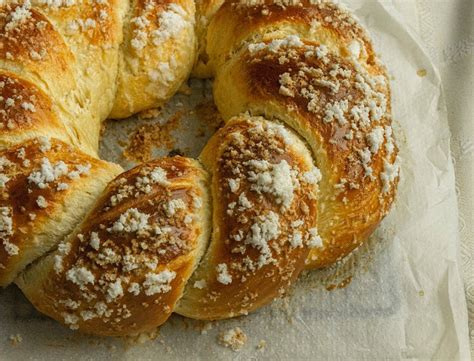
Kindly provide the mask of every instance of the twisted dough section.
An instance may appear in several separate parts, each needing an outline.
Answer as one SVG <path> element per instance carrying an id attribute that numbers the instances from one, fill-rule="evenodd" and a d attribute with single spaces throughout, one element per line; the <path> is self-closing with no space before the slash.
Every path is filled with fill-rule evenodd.
<path id="1" fill-rule="evenodd" d="M 1 184 L 0 217 L 0 238 L 3 244 L 0 248 L 0 286 L 6 286 L 29 264 L 55 246 L 73 231 L 74 227 L 82 220 L 94 204 L 104 188 L 122 170 L 119 166 L 93 158 L 58 140 L 41 137 L 24 142 L 0 153 L 0 180 Z"/>
<path id="2" fill-rule="evenodd" d="M 166 320 L 174 309 L 185 285 L 206 247 L 210 225 L 209 213 L 210 207 L 207 192 L 207 175 L 196 161 L 178 157 L 155 161 L 142 165 L 122 174 L 110 183 L 84 221 L 67 240 L 61 243 L 56 251 L 45 257 L 31 267 L 16 281 L 18 285 L 39 310 L 75 329 L 90 333 L 113 336 L 151 331 Z"/>
<path id="3" fill-rule="evenodd" d="M 207 48 L 216 76 L 213 93 L 219 110 L 226 120 L 245 111 L 284 122 L 304 138 L 313 152 L 316 163 L 322 174 L 318 206 L 319 212 L 318 229 L 325 246 L 311 251 L 307 263 L 307 268 L 319 268 L 332 264 L 346 255 L 358 246 L 371 234 L 388 211 L 393 201 L 398 177 L 399 160 L 391 126 L 391 98 L 389 84 L 385 69 L 376 58 L 366 33 L 348 13 L 331 3 L 302 1 L 294 5 L 270 1 L 262 1 L 250 6 L 237 2 L 226 2 L 213 19 L 208 31 Z M 226 26 L 223 34 L 218 31 Z"/>
<path id="4" fill-rule="evenodd" d="M 284 293 L 303 268 L 309 249 L 321 246 L 316 227 L 317 184 L 320 176 L 319 170 L 314 167 L 311 155 L 302 141 L 294 134 L 281 125 L 258 118 L 241 116 L 233 119 L 213 136 L 201 154 L 201 161 L 212 177 L 211 192 L 213 200 L 212 239 L 206 254 L 186 288 L 185 293 L 176 310 L 179 314 L 200 319 L 221 319 L 246 314 L 267 303 Z"/>
<path id="5" fill-rule="evenodd" d="M 299 0 L 220 1 L 160 0 L 34 0 L 8 3 L 0 8 L 0 242 L 0 285 L 5 286 L 14 280 L 38 310 L 74 329 L 93 334 L 120 336 L 149 331 L 164 323 L 173 311 L 198 319 L 217 319 L 247 314 L 284 293 L 304 268 L 329 266 L 350 252 L 368 237 L 391 207 L 398 182 L 398 151 L 392 135 L 389 85 L 384 67 L 378 62 L 367 34 L 348 13 L 330 2 Z M 195 75 L 215 77 L 214 96 L 227 124 L 212 137 L 198 161 L 180 157 L 167 158 L 143 164 L 123 174 L 121 167 L 96 159 L 101 122 L 107 117 L 121 118 L 164 103 L 188 76 L 196 58 Z"/>

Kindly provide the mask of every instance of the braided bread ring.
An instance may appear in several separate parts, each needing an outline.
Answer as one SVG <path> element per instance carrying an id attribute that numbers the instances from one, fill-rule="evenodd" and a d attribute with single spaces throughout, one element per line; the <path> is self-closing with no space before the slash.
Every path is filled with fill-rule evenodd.
<path id="1" fill-rule="evenodd" d="M 14 281 L 40 311 L 70 327 L 87 333 L 114 336 L 132 335 L 155 329 L 174 312 L 197 319 L 220 319 L 249 313 L 284 293 L 303 269 L 329 266 L 348 254 L 372 233 L 393 204 L 399 175 L 398 149 L 392 134 L 390 89 L 386 71 L 375 55 L 368 35 L 347 11 L 327 1 L 292 0 L 220 1 L 162 0 L 54 0 L 12 1 L 0 7 L 0 242 L 0 285 L 5 286 Z M 192 70 L 196 76 L 215 76 L 214 99 L 227 124 L 211 138 L 197 161 L 177 156 L 145 163 L 123 173 L 119 166 L 97 159 L 101 123 L 106 117 L 121 118 L 162 104 L 173 95 Z"/>

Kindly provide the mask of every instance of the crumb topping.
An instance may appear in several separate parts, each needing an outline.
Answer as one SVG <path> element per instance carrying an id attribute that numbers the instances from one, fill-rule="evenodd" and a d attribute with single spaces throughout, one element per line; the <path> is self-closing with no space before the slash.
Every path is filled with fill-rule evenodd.
<path id="1" fill-rule="evenodd" d="M 208 156 L 213 157 L 213 193 L 218 205 L 214 219 L 218 219 L 218 233 L 219 239 L 212 239 L 209 253 L 204 259 L 215 272 L 211 274 L 200 272 L 201 266 L 195 273 L 191 289 L 187 291 L 198 295 L 203 308 L 224 302 L 234 305 L 232 311 L 234 315 L 247 313 L 259 301 L 259 297 L 268 297 L 267 292 L 279 292 L 285 290 L 303 265 L 310 246 L 310 229 L 316 225 L 316 206 L 317 182 L 320 176 L 304 143 L 290 130 L 279 124 L 256 117 L 244 117 L 233 120 L 218 132 L 212 146 L 212 154 L 203 156 L 204 164 L 210 166 Z M 268 284 L 260 295 L 258 284 L 263 277 Z M 234 291 L 237 284 L 239 292 Z"/>
<path id="2" fill-rule="evenodd" d="M 232 276 L 228 273 L 228 269 L 226 264 L 224 263 L 222 263 L 217 265 L 216 269 L 218 273 L 217 279 L 218 281 L 219 282 L 225 285 L 232 283 Z"/>
<path id="3" fill-rule="evenodd" d="M 75 192 L 80 184 L 84 184 L 83 178 L 89 175 L 92 165 L 87 161 L 96 162 L 91 158 L 82 153 L 74 151 L 72 147 L 55 139 L 44 137 L 38 137 L 7 149 L 0 153 L 0 250 L 1 263 L 5 266 L 9 262 L 9 258 L 16 256 L 29 258 L 36 248 L 41 248 L 41 252 L 45 251 L 45 245 L 39 242 L 38 233 L 45 223 L 60 210 L 59 204 L 63 203 L 63 197 L 67 197 L 70 191 Z M 2 277 L 9 276 L 5 272 Z"/>
<path id="4" fill-rule="evenodd" d="M 157 20 L 152 20 L 153 16 L 152 16 L 156 11 L 154 3 L 150 1 L 142 14 L 131 19 L 131 23 L 134 25 L 133 36 L 130 42 L 131 45 L 138 53 L 146 47 L 150 43 L 157 47 L 162 45 L 165 42 L 177 37 L 183 30 L 186 26 L 188 15 L 181 5 L 173 3 L 167 5 L 164 11 L 159 13 Z M 151 26 L 151 22 L 156 22 L 156 25 Z"/>
<path id="5" fill-rule="evenodd" d="M 234 242 L 232 253 L 247 254 L 247 246 L 256 250 L 258 255 L 255 260 L 247 259 L 244 264 L 230 264 L 230 269 L 246 269 L 256 271 L 267 265 L 278 263 L 273 253 L 281 251 L 281 247 L 286 241 L 289 247 L 296 248 L 308 244 L 310 235 L 305 228 L 305 220 L 309 215 L 309 209 L 307 205 L 301 210 L 295 210 L 295 199 L 301 197 L 303 190 L 308 190 L 308 197 L 314 199 L 317 184 L 321 178 L 320 170 L 312 164 L 298 162 L 291 152 L 297 138 L 282 126 L 265 121 L 254 119 L 246 130 L 228 135 L 230 139 L 220 160 L 221 176 L 228 185 L 227 198 L 226 216 L 232 217 L 232 223 L 239 225 L 234 231 L 229 232 L 229 238 Z M 225 264 L 218 264 L 218 277 L 221 283 L 228 284 L 232 277 L 227 277 L 227 267 L 223 273 Z M 287 218 L 293 219 L 294 228 L 286 226 Z M 294 220 L 298 212 L 301 219 Z M 267 205 L 260 210 L 262 202 Z M 313 219 L 307 224 L 313 224 Z M 313 201 L 308 199 L 309 204 Z"/>
<path id="6" fill-rule="evenodd" d="M 157 274 L 153 273 L 147 273 L 145 281 L 143 284 L 145 291 L 145 295 L 150 296 L 159 293 L 165 293 L 170 291 L 171 287 L 170 285 L 171 281 L 175 279 L 176 275 L 174 271 L 165 270 Z"/>
<path id="7" fill-rule="evenodd" d="M 10 242 L 10 238 L 13 234 L 13 228 L 12 211 L 11 207 L 0 207 L 0 240 L 2 240 L 3 245 L 8 255 L 14 256 L 19 254 L 19 248 L 14 244 Z"/>
<path id="8" fill-rule="evenodd" d="M 81 227 L 80 232 L 59 247 L 54 256 L 55 272 L 58 281 L 72 285 L 58 291 L 58 301 L 54 306 L 59 314 L 63 314 L 65 323 L 74 328 L 80 324 L 99 317 L 114 329 L 125 327 L 128 318 L 139 309 L 129 307 L 139 301 L 148 307 L 159 307 L 158 312 L 170 313 L 172 309 L 174 282 L 183 282 L 178 271 L 170 266 L 174 260 L 184 257 L 196 247 L 196 233 L 201 220 L 195 214 L 198 210 L 200 194 L 195 185 L 182 186 L 181 179 L 190 180 L 197 176 L 196 170 L 180 158 L 169 158 L 140 166 L 119 176 L 109 186 L 103 203 L 94 210 L 89 220 Z M 67 299 L 74 299 L 81 304 L 74 308 L 68 306 Z M 117 198 L 118 193 L 126 196 Z"/>
<path id="9" fill-rule="evenodd" d="M 318 44 L 302 40 L 295 35 L 291 35 L 286 38 L 257 43 L 248 44 L 248 54 L 245 60 L 249 65 L 248 76 L 261 84 L 255 87 L 273 98 L 275 93 L 269 87 L 277 81 L 279 96 L 290 104 L 289 109 L 302 109 L 310 115 L 312 124 L 322 136 L 329 138 L 326 148 L 333 157 L 344 155 L 344 159 L 340 161 L 346 169 L 353 169 L 354 179 L 349 182 L 353 189 L 360 189 L 359 182 L 379 182 L 384 190 L 379 202 L 384 202 L 383 197 L 397 180 L 398 175 L 396 158 L 393 154 L 396 148 L 390 123 L 391 122 L 388 84 L 383 72 L 370 73 L 366 66 L 360 63 L 354 54 L 344 57 L 331 53 L 324 44 Z M 360 52 L 360 45 L 353 43 L 352 48 L 354 53 Z M 339 194 L 340 200 L 347 196 L 344 186 Z M 269 64 L 272 64 L 272 72 L 267 71 Z M 361 178 L 355 179 L 359 173 Z"/>

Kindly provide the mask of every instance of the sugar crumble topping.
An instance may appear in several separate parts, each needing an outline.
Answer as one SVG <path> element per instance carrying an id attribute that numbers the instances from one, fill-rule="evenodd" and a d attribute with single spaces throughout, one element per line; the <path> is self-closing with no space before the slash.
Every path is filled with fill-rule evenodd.
<path id="1" fill-rule="evenodd" d="M 129 232 L 129 233 L 143 231 L 149 229 L 148 220 L 151 215 L 142 213 L 135 208 L 131 208 L 124 213 L 120 215 L 119 219 L 115 221 L 111 227 L 107 229 L 110 233 Z"/>
<path id="2" fill-rule="evenodd" d="M 140 172 L 140 175 L 136 179 L 133 185 L 125 183 L 119 185 L 118 191 L 113 194 L 110 198 L 110 205 L 113 207 L 117 205 L 131 196 L 137 197 L 141 194 L 148 194 L 152 192 L 153 186 L 157 185 L 165 187 L 170 184 L 167 178 L 167 174 L 165 170 L 160 167 L 156 167 L 152 169 L 143 168 Z M 120 182 L 123 182 L 124 178 L 121 178 Z"/>
<path id="3" fill-rule="evenodd" d="M 107 289 L 106 299 L 108 303 L 109 303 L 123 296 L 124 294 L 122 286 L 122 280 L 120 279 L 115 280 L 117 281 L 108 284 Z"/>
<path id="4" fill-rule="evenodd" d="M 200 289 L 204 289 L 207 285 L 207 283 L 205 279 L 201 279 L 196 281 L 195 281 L 193 285 L 194 288 Z"/>
<path id="5" fill-rule="evenodd" d="M 225 285 L 228 285 L 232 283 L 232 276 L 229 274 L 227 264 L 223 263 L 217 265 L 216 270 L 218 274 L 217 275 L 217 281 Z"/>
<path id="6" fill-rule="evenodd" d="M 251 169 L 248 173 L 248 179 L 252 184 L 250 188 L 258 193 L 265 192 L 274 195 L 277 203 L 282 205 L 283 208 L 288 208 L 293 202 L 295 188 L 298 187 L 298 181 L 294 171 L 292 171 L 286 160 L 282 160 L 277 164 L 272 164 L 264 160 L 250 160 L 245 164 Z"/>
<path id="7" fill-rule="evenodd" d="M 179 4 L 173 3 L 167 4 L 165 8 L 161 8 L 157 9 L 153 3 L 148 3 L 140 14 L 131 19 L 132 29 L 132 38 L 129 43 L 134 51 L 135 58 L 131 62 L 137 62 L 139 57 L 146 57 L 145 52 L 152 51 L 156 51 L 164 46 L 178 41 L 188 29 L 192 29 L 194 22 L 194 18 L 190 17 L 183 7 Z M 167 84 L 176 80 L 173 70 L 178 67 L 178 63 L 175 54 L 172 53 L 167 60 L 161 62 L 153 69 L 148 70 L 148 77 L 151 82 Z M 157 10 L 159 13 L 156 20 L 152 20 Z"/>
<path id="8" fill-rule="evenodd" d="M 245 243 L 259 250 L 261 252 L 257 262 L 257 267 L 260 268 L 270 263 L 275 261 L 272 256 L 272 253 L 269 245 L 269 241 L 277 239 L 280 235 L 280 222 L 279 215 L 271 211 L 268 214 L 257 217 L 257 221 L 250 227 L 250 231 L 245 239 Z"/>
<path id="9" fill-rule="evenodd" d="M 218 157 L 219 191 L 223 193 L 224 209 L 222 210 L 225 217 L 221 226 L 225 231 L 223 238 L 234 258 L 228 261 L 215 263 L 216 279 L 219 284 L 228 286 L 236 282 L 244 284 L 250 279 L 269 272 L 283 290 L 288 286 L 288 279 L 294 270 L 293 260 L 289 260 L 291 251 L 304 253 L 310 248 L 311 236 L 308 230 L 309 226 L 315 223 L 315 202 L 317 189 L 321 174 L 309 156 L 305 157 L 301 155 L 304 145 L 299 138 L 283 125 L 256 117 L 248 120 L 244 118 L 236 122 L 235 127 L 237 131 L 226 135 L 222 145 L 222 151 Z M 211 279 L 200 278 L 193 283 L 193 288 L 206 289 L 214 284 Z M 203 297 L 212 301 L 222 296 L 219 291 L 210 291 Z M 249 298 L 237 312 L 242 313 L 253 303 Z"/>
<path id="10" fill-rule="evenodd" d="M 247 44 L 248 57 L 247 61 L 252 64 L 249 69 L 255 69 L 255 74 L 265 71 L 258 64 L 276 63 L 275 74 L 279 83 L 279 95 L 298 104 L 303 103 L 306 110 L 324 124 L 331 126 L 333 135 L 342 133 L 342 137 L 328 139 L 331 145 L 352 147 L 363 172 L 364 179 L 373 182 L 379 179 L 382 184 L 395 183 L 398 173 L 386 167 L 386 171 L 374 171 L 373 160 L 383 158 L 383 162 L 394 164 L 391 156 L 396 147 L 389 123 L 391 119 L 386 77 L 382 74 L 372 74 L 363 62 L 365 47 L 358 41 L 352 41 L 348 46 L 348 56 L 332 54 L 325 45 L 306 42 L 296 35 L 291 35 L 281 39 Z M 353 158 L 349 157 L 347 162 L 353 162 Z M 388 185 L 384 185 L 384 189 L 388 190 Z M 390 174 L 396 174 L 393 178 Z"/>
<path id="11" fill-rule="evenodd" d="M 37 200 L 36 201 L 38 207 L 43 209 L 47 208 L 49 204 L 47 200 L 46 200 L 44 196 L 38 196 Z"/>
<path id="12" fill-rule="evenodd" d="M 145 281 L 143 284 L 145 291 L 145 295 L 150 296 L 159 293 L 168 293 L 171 289 L 171 282 L 176 278 L 176 272 L 167 270 L 165 270 L 157 274 L 155 273 L 147 273 Z"/>
<path id="13" fill-rule="evenodd" d="M 87 269 L 83 267 L 79 267 L 81 268 L 73 268 L 67 271 L 66 275 L 66 279 L 70 281 L 78 286 L 82 289 L 88 284 L 94 284 L 95 280 L 95 277 L 93 273 Z"/>
<path id="14" fill-rule="evenodd" d="M 323 241 L 319 235 L 318 232 L 317 228 L 312 228 L 310 229 L 309 230 L 310 238 L 308 244 L 310 248 L 321 248 L 323 245 Z"/>
<path id="15" fill-rule="evenodd" d="M 7 22 L 4 29 L 8 32 L 18 27 L 29 19 L 32 15 L 30 10 L 31 8 L 31 4 L 29 0 L 26 0 L 22 5 L 18 6 L 9 14 Z"/>
<path id="16" fill-rule="evenodd" d="M 0 207 L 0 238 L 2 241 L 4 248 L 6 252 L 9 256 L 15 256 L 19 254 L 19 248 L 14 244 L 10 242 L 10 238 L 14 233 L 13 226 L 12 211 L 11 207 Z"/>
<path id="17" fill-rule="evenodd" d="M 98 317 L 112 327 L 119 327 L 124 320 L 132 316 L 132 310 L 127 308 L 134 297 L 149 297 L 143 303 L 143 307 L 161 307 L 164 312 L 171 313 L 171 308 L 167 305 L 175 296 L 172 290 L 174 279 L 182 283 L 181 275 L 170 267 L 162 268 L 162 264 L 167 265 L 173 259 L 193 250 L 194 244 L 193 232 L 198 223 L 194 222 L 198 209 L 195 205 L 200 206 L 199 196 L 193 186 L 179 191 L 180 199 L 173 196 L 174 181 L 170 178 L 192 177 L 194 174 L 186 169 L 182 171 L 173 166 L 166 169 L 159 167 L 151 167 L 145 164 L 133 174 L 124 173 L 113 181 L 99 213 L 103 212 L 113 216 L 106 216 L 107 220 L 87 227 L 83 225 L 80 232 L 60 245 L 53 256 L 55 275 L 76 286 L 76 293 L 72 294 L 66 289 L 58 291 L 58 302 L 54 305 L 58 313 L 63 313 L 64 322 L 73 328 Z M 140 207 L 123 207 L 121 213 L 110 207 L 110 198 L 120 192 L 124 187 L 128 189 L 133 188 L 133 192 L 119 202 L 135 202 L 130 196 L 144 197 L 146 201 L 140 203 Z M 76 299 L 78 303 L 72 307 L 68 299 Z M 149 198 L 149 193 L 157 191 L 156 196 Z"/>
<path id="18" fill-rule="evenodd" d="M 39 189 L 44 189 L 48 188 L 50 183 L 54 183 L 64 177 L 66 177 L 72 180 L 80 177 L 81 175 L 89 173 L 91 166 L 90 164 L 82 165 L 76 165 L 74 170 L 69 171 L 69 166 L 63 161 L 59 161 L 53 165 L 48 157 L 44 157 L 41 161 L 39 169 L 33 171 L 28 177 L 29 183 L 36 185 Z M 64 182 L 58 183 L 58 190 L 65 190 L 70 186 Z"/>

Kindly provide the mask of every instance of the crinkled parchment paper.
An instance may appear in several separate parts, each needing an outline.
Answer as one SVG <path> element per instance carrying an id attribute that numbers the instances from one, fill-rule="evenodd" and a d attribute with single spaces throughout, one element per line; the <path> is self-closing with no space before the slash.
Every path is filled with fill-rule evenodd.
<path id="1" fill-rule="evenodd" d="M 398 201 L 391 213 L 368 243 L 341 263 L 327 270 L 305 273 L 287 296 L 246 317 L 231 320 L 208 323 L 193 321 L 175 315 L 160 329 L 155 339 L 142 344 L 137 340 L 102 339 L 78 334 L 37 313 L 14 286 L 0 291 L 0 360 L 52 359 L 85 360 L 110 358 L 119 360 L 230 359 L 240 360 L 259 359 L 319 359 L 323 360 L 348 359 L 417 359 L 466 360 L 470 359 L 466 307 L 459 266 L 459 241 L 454 176 L 449 147 L 450 136 L 439 76 L 398 11 L 402 7 L 404 14 L 415 14 L 415 2 L 396 0 L 389 1 L 355 0 L 346 2 L 369 28 L 378 50 L 393 76 L 394 118 L 399 126 L 398 135 L 403 162 Z M 190 80 L 192 94 L 177 94 L 155 119 L 132 119 L 120 122 L 107 122 L 101 147 L 101 156 L 130 168 L 134 163 L 122 156 L 123 150 L 139 124 L 164 124 L 172 118 L 177 125 L 166 130 L 176 140 L 164 148 L 154 150 L 152 155 L 163 156 L 171 152 L 197 156 L 212 132 L 212 122 L 203 121 L 202 109 L 212 102 L 210 81 Z M 220 332 L 239 326 L 249 339 L 238 353 L 218 344 L 217 339 Z"/>

